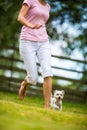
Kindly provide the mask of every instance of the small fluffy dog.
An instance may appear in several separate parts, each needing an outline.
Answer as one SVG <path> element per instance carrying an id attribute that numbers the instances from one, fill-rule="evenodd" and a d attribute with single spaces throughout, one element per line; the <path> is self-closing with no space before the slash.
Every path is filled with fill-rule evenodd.
<path id="1" fill-rule="evenodd" d="M 65 92 L 64 90 L 54 90 L 54 94 L 52 95 L 51 93 L 50 104 L 51 108 L 56 109 L 62 111 L 62 100 L 64 96 Z"/>

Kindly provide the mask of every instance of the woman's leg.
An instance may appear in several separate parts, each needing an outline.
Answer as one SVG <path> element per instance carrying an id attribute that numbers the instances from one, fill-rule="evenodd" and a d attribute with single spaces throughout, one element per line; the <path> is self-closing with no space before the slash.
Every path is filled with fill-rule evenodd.
<path id="1" fill-rule="evenodd" d="M 19 91 L 19 96 L 21 100 L 23 100 L 26 94 L 26 89 L 28 82 L 24 79 L 21 83 L 21 85 Z"/>
<path id="2" fill-rule="evenodd" d="M 51 52 L 49 44 L 49 42 L 44 42 L 46 43 L 40 43 L 40 45 L 39 49 L 37 53 L 37 56 L 39 60 L 41 67 L 43 79 L 44 79 L 43 84 L 43 88 L 44 102 L 45 102 L 44 105 L 45 108 L 49 108 L 50 100 L 51 93 L 52 89 L 52 75 L 51 60 Z"/>
<path id="3" fill-rule="evenodd" d="M 51 93 L 52 89 L 52 77 L 48 77 L 44 78 L 43 88 L 44 102 L 45 102 L 44 105 L 45 108 L 49 108 L 50 100 Z"/>
<path id="4" fill-rule="evenodd" d="M 27 74 L 27 75 L 23 81 L 22 80 L 21 86 L 19 90 L 19 93 L 20 99 L 24 99 L 25 95 L 26 89 L 27 84 L 36 84 L 38 75 L 37 73 L 36 58 L 36 51 L 37 47 L 35 42 L 33 42 L 25 40 L 20 40 L 20 47 L 19 45 L 20 54 L 24 62 L 26 68 Z"/>

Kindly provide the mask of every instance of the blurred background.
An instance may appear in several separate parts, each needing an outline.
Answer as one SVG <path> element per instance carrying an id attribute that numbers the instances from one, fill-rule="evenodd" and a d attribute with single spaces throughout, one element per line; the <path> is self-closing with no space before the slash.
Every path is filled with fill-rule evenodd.
<path id="1" fill-rule="evenodd" d="M 50 45 L 51 45 L 52 59 L 53 81 L 53 90 L 56 89 L 64 89 L 66 94 L 65 95 L 65 100 L 77 102 L 83 102 L 83 103 L 87 102 L 87 0 L 47 0 L 51 7 L 50 18 L 48 22 L 47 23 L 47 31 L 49 35 Z M 21 7 L 23 0 L 4 0 L 0 1 L 0 54 L 0 91 L 18 92 L 20 85 L 21 81 L 23 80 L 26 75 L 25 67 L 23 62 L 20 58 L 19 51 L 19 45 L 18 41 L 22 25 L 17 21 L 17 16 Z M 42 95 L 42 84 L 43 80 L 41 76 L 41 69 L 37 59 L 38 78 L 38 82 L 37 86 L 30 86 L 28 91 L 28 88 L 27 90 L 27 95 Z"/>

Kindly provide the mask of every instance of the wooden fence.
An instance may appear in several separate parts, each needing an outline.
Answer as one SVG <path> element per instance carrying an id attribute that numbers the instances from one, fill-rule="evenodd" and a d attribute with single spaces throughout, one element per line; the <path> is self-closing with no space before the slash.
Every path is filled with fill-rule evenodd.
<path id="1" fill-rule="evenodd" d="M 19 52 L 18 47 L 12 46 L 7 46 L 5 49 L 1 48 L 4 50 L 0 52 L 0 90 L 14 92 L 18 92 L 20 85 L 20 83 L 26 75 L 25 68 L 23 63 L 20 59 L 19 56 Z M 87 102 L 87 92 L 80 91 L 78 90 L 74 90 L 62 87 L 59 85 L 57 83 L 58 80 L 63 80 L 72 82 L 77 84 L 77 83 L 81 85 L 87 85 L 87 80 L 82 80 L 70 78 L 65 77 L 57 75 L 55 75 L 54 74 L 53 79 L 56 82 L 53 82 L 53 90 L 58 89 L 62 90 L 61 89 L 65 90 L 65 97 L 64 99 L 68 101 L 78 102 L 82 102 L 83 103 Z M 35 95 L 41 96 L 42 94 L 42 80 L 40 81 L 38 80 L 37 86 L 31 86 L 27 87 L 27 95 L 32 95 L 37 96 Z M 62 60 L 67 60 L 75 62 L 86 65 L 87 63 L 87 61 L 78 60 L 72 59 L 68 57 L 58 56 L 52 55 L 52 58 L 54 58 Z M 87 76 L 87 71 L 80 71 L 69 69 L 64 68 L 53 65 L 52 68 L 56 70 L 63 70 L 71 72 L 79 73 L 83 74 Z M 41 72 L 40 74 L 39 67 L 40 69 L 39 63 L 37 63 L 38 69 L 39 79 L 41 76 Z"/>

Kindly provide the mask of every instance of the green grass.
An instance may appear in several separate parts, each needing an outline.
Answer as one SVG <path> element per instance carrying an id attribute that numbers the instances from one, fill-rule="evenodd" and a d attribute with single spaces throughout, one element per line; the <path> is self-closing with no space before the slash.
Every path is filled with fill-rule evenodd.
<path id="1" fill-rule="evenodd" d="M 56 110 L 52 110 L 52 109 L 47 110 L 43 108 L 43 98 L 37 97 L 27 97 L 22 101 L 20 101 L 18 96 L 17 94 L 13 94 L 4 92 L 0 92 L 0 130 L 87 130 L 87 104 L 78 104 L 63 102 L 63 111 L 61 112 Z"/>

